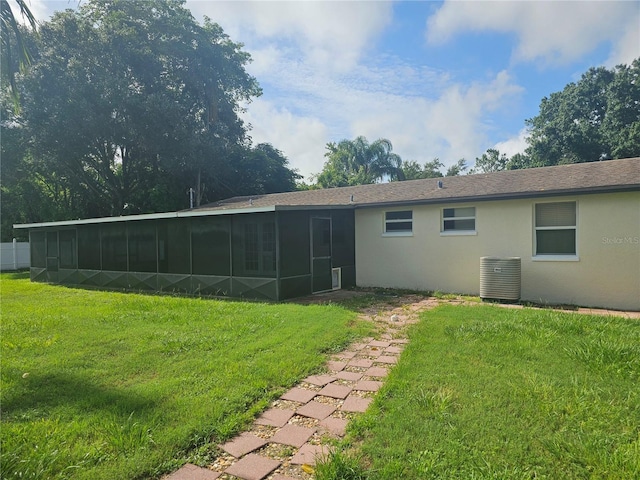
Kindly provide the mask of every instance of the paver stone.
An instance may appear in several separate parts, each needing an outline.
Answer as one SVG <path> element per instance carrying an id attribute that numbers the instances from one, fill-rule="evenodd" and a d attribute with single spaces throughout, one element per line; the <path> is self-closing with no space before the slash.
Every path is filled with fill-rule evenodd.
<path id="1" fill-rule="evenodd" d="M 322 375 L 313 375 L 308 377 L 303 380 L 306 382 L 315 385 L 319 386 L 323 386 L 334 381 L 337 377 L 330 375 L 324 374 Z"/>
<path id="2" fill-rule="evenodd" d="M 348 364 L 349 366 L 354 367 L 368 368 L 372 366 L 373 364 L 373 360 L 369 359 L 359 358 L 358 358 L 351 360 Z"/>
<path id="3" fill-rule="evenodd" d="M 277 427 L 281 427 L 285 425 L 288 421 L 295 413 L 293 410 L 285 409 L 272 408 L 262 413 L 263 414 L 254 422 L 259 425 L 265 425 Z"/>
<path id="4" fill-rule="evenodd" d="M 337 372 L 342 370 L 347 366 L 346 362 L 338 361 L 331 361 L 327 362 L 327 368 L 331 371 L 335 371 Z"/>
<path id="5" fill-rule="evenodd" d="M 222 473 L 217 472 L 191 464 L 186 464 L 178 470 L 167 476 L 164 480 L 216 480 Z"/>
<path id="6" fill-rule="evenodd" d="M 317 395 L 332 397 L 332 398 L 343 399 L 347 397 L 352 390 L 352 387 L 348 387 L 343 385 L 339 385 L 334 383 L 332 383 L 325 386 Z"/>
<path id="7" fill-rule="evenodd" d="M 362 373 L 346 371 L 336 372 L 335 378 L 350 381 L 356 381 L 361 379 L 363 375 Z"/>
<path id="8" fill-rule="evenodd" d="M 253 453 L 247 455 L 227 469 L 223 472 L 246 480 L 262 480 L 280 465 L 280 462 L 275 460 L 263 457 Z"/>
<path id="9" fill-rule="evenodd" d="M 302 403 L 306 403 L 313 399 L 317 394 L 317 392 L 297 387 L 294 387 L 280 397 L 281 399 L 293 401 Z"/>
<path id="10" fill-rule="evenodd" d="M 270 442 L 279 443 L 293 446 L 299 448 L 312 436 L 315 431 L 315 428 L 309 428 L 288 424 L 279 430 L 270 438 Z"/>
<path id="11" fill-rule="evenodd" d="M 341 408 L 343 411 L 350 412 L 365 412 L 372 400 L 371 398 L 365 398 L 353 395 L 349 395 L 345 400 Z"/>
<path id="12" fill-rule="evenodd" d="M 357 354 L 359 352 L 347 351 L 343 351 L 335 356 L 335 358 L 339 361 L 346 360 L 354 358 Z"/>
<path id="13" fill-rule="evenodd" d="M 291 460 L 291 464 L 300 464 L 315 465 L 317 461 L 327 457 L 331 451 L 328 445 L 320 445 L 304 444 Z"/>
<path id="14" fill-rule="evenodd" d="M 390 346 L 384 350 L 384 353 L 389 354 L 398 354 L 402 353 L 402 348 L 393 346 Z"/>
<path id="15" fill-rule="evenodd" d="M 244 432 L 225 444 L 220 446 L 223 450 L 237 458 L 238 458 L 263 446 L 268 442 L 261 438 L 246 432 Z"/>
<path id="16" fill-rule="evenodd" d="M 376 381 L 360 381 L 354 386 L 354 390 L 365 391 L 377 392 L 381 387 L 382 386 L 382 382 Z"/>
<path id="17" fill-rule="evenodd" d="M 379 357 L 375 360 L 379 363 L 390 364 L 396 364 L 397 362 L 397 357 L 384 355 Z"/>
<path id="18" fill-rule="evenodd" d="M 324 430 L 333 435 L 341 437 L 345 435 L 348 422 L 348 420 L 342 418 L 328 417 L 319 423 L 319 427 Z"/>
<path id="19" fill-rule="evenodd" d="M 375 377 L 385 377 L 388 375 L 388 371 L 386 368 L 382 367 L 371 367 L 364 373 L 366 376 Z"/>
<path id="20" fill-rule="evenodd" d="M 312 401 L 297 409 L 296 413 L 300 415 L 320 420 L 324 419 L 333 413 L 337 408 L 336 406 L 326 404 Z"/>

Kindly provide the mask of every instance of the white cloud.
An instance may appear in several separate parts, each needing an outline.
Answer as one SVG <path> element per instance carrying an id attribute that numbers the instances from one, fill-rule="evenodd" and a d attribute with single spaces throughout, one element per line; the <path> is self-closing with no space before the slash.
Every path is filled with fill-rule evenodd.
<path id="1" fill-rule="evenodd" d="M 275 106 L 266 100 L 258 99 L 252 103 L 247 111 L 243 116 L 244 120 L 252 124 L 253 128 L 250 133 L 254 144 L 263 143 L 270 143 L 279 150 L 289 159 L 291 168 L 296 168 L 308 181 L 310 174 L 321 172 L 324 162 L 325 145 L 328 137 L 327 128 L 318 118 L 295 115 L 285 108 Z"/>
<path id="2" fill-rule="evenodd" d="M 604 42 L 610 42 L 614 52 L 619 52 L 619 56 L 627 61 L 640 55 L 640 43 L 638 39 L 638 26 L 640 22 L 640 4 L 636 2 L 621 1 L 601 2 L 597 1 L 555 2 L 512 1 L 508 2 L 460 2 L 446 1 L 438 11 L 427 20 L 427 40 L 432 44 L 444 43 L 456 35 L 470 31 L 492 31 L 517 34 L 518 40 L 513 55 L 515 61 L 541 60 L 550 64 L 563 64 L 577 60 Z"/>
<path id="3" fill-rule="evenodd" d="M 607 67 L 611 68 L 617 65 L 622 64 L 630 65 L 634 59 L 640 57 L 640 14 L 636 19 L 628 22 L 626 27 L 621 26 L 620 31 L 620 35 L 617 41 L 614 45 L 611 53 L 605 64 Z M 640 3 L 636 3 L 639 10 L 640 10 Z"/>
<path id="4" fill-rule="evenodd" d="M 504 141 L 496 143 L 493 148 L 505 154 L 510 157 L 518 153 L 523 153 L 528 145 L 527 142 L 527 138 L 529 134 L 528 130 L 526 127 L 520 130 L 517 135 Z"/>
<path id="5" fill-rule="evenodd" d="M 269 2 L 265 1 L 206 1 L 188 0 L 187 5 L 195 16 L 207 15 L 223 26 L 225 30 L 234 40 L 246 43 L 250 50 L 276 40 L 281 44 L 285 41 L 298 50 L 304 59 L 316 65 L 339 70 L 344 70 L 354 65 L 373 40 L 392 20 L 392 4 L 388 2 L 298 1 Z"/>

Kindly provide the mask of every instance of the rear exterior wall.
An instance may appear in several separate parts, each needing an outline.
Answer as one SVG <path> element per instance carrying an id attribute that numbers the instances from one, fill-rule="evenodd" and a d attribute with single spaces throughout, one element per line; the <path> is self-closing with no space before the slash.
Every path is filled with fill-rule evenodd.
<path id="1" fill-rule="evenodd" d="M 480 257 L 521 257 L 521 299 L 544 304 L 567 304 L 628 310 L 640 310 L 640 192 L 632 192 L 445 204 L 404 207 L 360 209 L 356 211 L 356 282 L 358 286 L 414 289 L 478 295 L 480 286 Z M 575 202 L 575 255 L 539 255 L 536 251 L 536 203 Z M 475 208 L 475 229 L 462 232 L 444 232 L 445 209 L 457 208 L 460 213 L 467 207 Z M 412 231 L 399 234 L 395 232 L 384 234 L 387 211 L 412 211 Z"/>

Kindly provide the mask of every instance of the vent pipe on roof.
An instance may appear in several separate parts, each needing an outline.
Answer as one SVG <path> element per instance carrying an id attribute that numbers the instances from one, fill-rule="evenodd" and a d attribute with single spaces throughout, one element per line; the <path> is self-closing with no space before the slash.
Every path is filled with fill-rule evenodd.
<path id="1" fill-rule="evenodd" d="M 443 182 L 440 180 L 438 180 L 437 185 L 439 189 L 442 189 L 443 187 Z"/>
<path id="2" fill-rule="evenodd" d="M 354 201 L 354 196 L 352 193 L 350 196 L 350 203 L 353 203 Z"/>
<path id="3" fill-rule="evenodd" d="M 249 201 L 249 203 L 252 207 L 253 203 L 253 198 L 250 198 Z"/>

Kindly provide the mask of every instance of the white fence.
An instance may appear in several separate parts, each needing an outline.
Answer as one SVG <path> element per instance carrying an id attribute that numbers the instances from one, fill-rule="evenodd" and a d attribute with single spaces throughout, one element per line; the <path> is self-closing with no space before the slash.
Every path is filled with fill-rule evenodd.
<path id="1" fill-rule="evenodd" d="M 14 239 L 13 243 L 1 243 L 0 256 L 0 271 L 16 270 L 30 267 L 30 248 L 28 242 L 18 242 Z"/>

